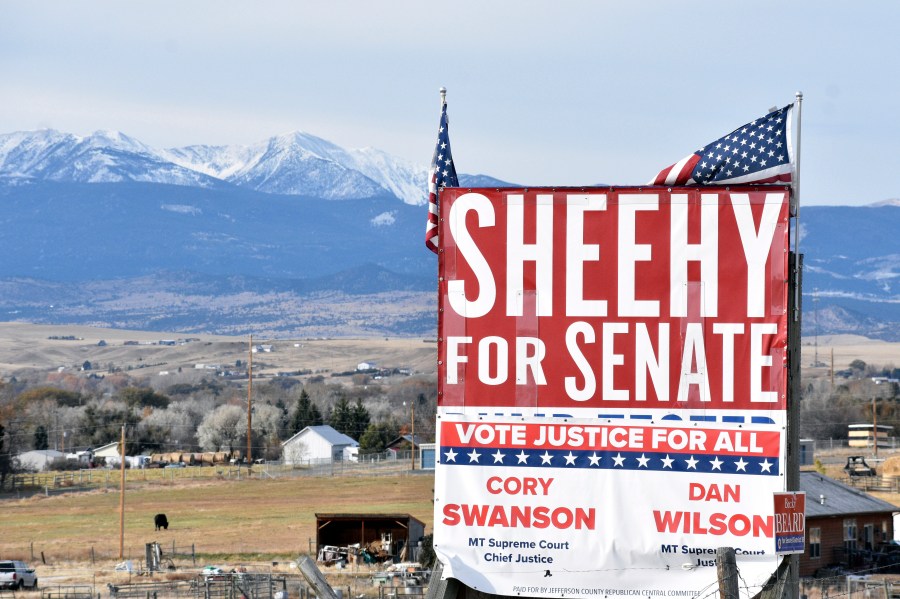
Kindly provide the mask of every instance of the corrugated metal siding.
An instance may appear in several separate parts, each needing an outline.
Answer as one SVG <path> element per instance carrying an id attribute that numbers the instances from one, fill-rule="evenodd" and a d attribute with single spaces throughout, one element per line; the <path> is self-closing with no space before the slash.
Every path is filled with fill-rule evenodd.
<path id="1" fill-rule="evenodd" d="M 800 489 L 806 492 L 807 497 L 806 510 L 807 518 L 818 516 L 827 516 L 876 512 L 880 513 L 884 512 L 891 513 L 900 511 L 899 507 L 871 496 L 859 490 L 814 472 L 800 472 Z M 820 500 L 824 496 L 824 503 Z"/>

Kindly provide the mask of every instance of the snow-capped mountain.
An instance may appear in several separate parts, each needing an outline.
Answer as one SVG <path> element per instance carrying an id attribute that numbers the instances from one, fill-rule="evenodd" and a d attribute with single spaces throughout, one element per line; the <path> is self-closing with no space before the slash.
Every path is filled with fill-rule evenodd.
<path id="1" fill-rule="evenodd" d="M 85 182 L 89 183 L 130 181 L 151 182 L 200 187 L 210 187 L 218 184 L 215 179 L 197 171 L 187 169 L 162 158 L 155 150 L 132 138 L 118 132 L 99 130 L 86 138 L 51 130 L 20 132 L 0 136 L 0 177 L 24 177 L 63 182 Z"/>
<path id="2" fill-rule="evenodd" d="M 5 258 L 0 274 L 0 320 L 27 313 L 56 323 L 77 317 L 118 323 L 118 315 L 92 284 L 104 280 L 127 291 L 134 279 L 164 272 L 193 273 L 221 281 L 221 289 L 231 289 L 231 277 L 243 277 L 286 294 L 299 281 L 315 279 L 348 293 L 401 284 L 433 300 L 435 256 L 423 248 L 427 169 L 372 148 L 348 150 L 303 131 L 281 135 L 246 146 L 197 145 L 160 150 L 117 132 L 99 131 L 85 137 L 49 130 L 0 134 L 0 250 Z M 820 333 L 851 332 L 900 341 L 900 254 L 896 240 L 900 222 L 900 201 L 894 199 L 863 207 L 807 206 L 802 211 L 800 252 L 804 253 L 804 333 L 815 325 Z M 246 317 L 239 311 L 225 320 L 204 298 L 192 316 L 178 325 L 223 330 Z M 419 307 L 412 326 L 382 330 L 386 334 L 430 331 L 430 312 Z M 48 312 L 39 280 L 69 284 L 52 303 L 57 312 Z M 511 185 L 486 175 L 459 175 L 464 187 L 498 187 Z M 148 301 L 133 326 L 152 326 L 161 304 Z M 194 290 L 165 287 L 173 302 L 167 309 L 176 313 Z M 352 318 L 372 318 L 373 310 L 367 309 Z M 64 303 L 74 312 L 58 313 Z"/>
<path id="3" fill-rule="evenodd" d="M 213 146 L 201 145 L 158 150 L 118 132 L 96 132 L 86 138 L 51 130 L 0 134 L 0 178 L 22 177 L 63 182 L 111 182 L 134 181 L 200 187 L 212 187 L 224 182 L 261 192 L 331 199 L 357 199 L 394 196 L 409 204 L 417 205 L 425 202 L 427 167 L 408 162 L 373 148 L 346 150 L 324 139 L 300 131 L 274 137 L 249 146 Z"/>

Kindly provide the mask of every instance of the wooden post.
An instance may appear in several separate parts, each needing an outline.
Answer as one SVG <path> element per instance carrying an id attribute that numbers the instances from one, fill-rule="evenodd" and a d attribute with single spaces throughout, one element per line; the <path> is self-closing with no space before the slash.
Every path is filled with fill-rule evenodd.
<path id="1" fill-rule="evenodd" d="M 252 333 L 249 338 L 250 347 L 249 349 L 248 374 L 248 389 L 247 412 L 247 451 L 246 456 L 248 467 L 248 473 L 252 463 L 251 443 L 252 435 L 252 367 L 253 346 Z"/>
<path id="2" fill-rule="evenodd" d="M 315 590 L 316 596 L 320 599 L 338 599 L 338 596 L 326 580 L 311 558 L 309 556 L 305 556 L 299 561 L 298 566 L 307 583 Z"/>
<path id="3" fill-rule="evenodd" d="M 739 595 L 738 574 L 734 548 L 726 547 L 719 547 L 716 552 L 716 557 L 717 573 L 719 585 L 719 595 L 720 599 L 738 599 Z"/>
<path id="4" fill-rule="evenodd" d="M 428 587 L 424 599 L 456 599 L 461 585 L 456 579 L 451 578 L 443 579 L 442 572 L 442 564 L 438 560 L 433 567 Z"/>
<path id="5" fill-rule="evenodd" d="M 124 528 L 125 506 L 125 424 L 123 424 L 121 432 L 120 461 L 121 478 L 120 485 L 120 537 L 119 560 L 124 560 Z"/>
<path id="6" fill-rule="evenodd" d="M 873 435 L 874 457 L 878 459 L 878 443 L 877 420 L 876 397 L 873 394 L 872 400 L 873 422 Z"/>

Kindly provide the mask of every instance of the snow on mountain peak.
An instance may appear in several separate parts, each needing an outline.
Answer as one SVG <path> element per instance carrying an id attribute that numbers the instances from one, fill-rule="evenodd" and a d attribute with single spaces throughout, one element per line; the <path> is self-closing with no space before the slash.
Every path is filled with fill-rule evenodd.
<path id="1" fill-rule="evenodd" d="M 90 147 L 99 148 L 111 148 L 151 154 L 156 153 L 153 149 L 139 141 L 118 131 L 112 130 L 99 130 L 81 140 Z"/>
<path id="2" fill-rule="evenodd" d="M 410 204 L 425 204 L 427 168 L 399 159 L 377 149 L 346 150 L 327 140 L 300 130 L 275 136 L 248 146 L 240 145 L 216 146 L 199 145 L 157 150 L 119 131 L 99 130 L 84 137 L 49 129 L 21 132 L 0 135 L 0 176 L 90 182 L 131 180 L 207 187 L 219 180 L 265 192 L 337 199 L 375 197 L 393 195 Z"/>

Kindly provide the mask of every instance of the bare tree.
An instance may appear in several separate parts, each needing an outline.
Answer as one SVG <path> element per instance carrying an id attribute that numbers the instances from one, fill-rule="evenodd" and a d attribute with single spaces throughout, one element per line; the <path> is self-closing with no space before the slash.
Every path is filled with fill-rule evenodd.
<path id="1" fill-rule="evenodd" d="M 244 447 L 246 440 L 246 413 L 241 407 L 234 405 L 223 405 L 216 409 L 203 419 L 197 430 L 197 439 L 202 449 L 206 451 L 215 451 L 226 450 L 233 451 Z"/>

